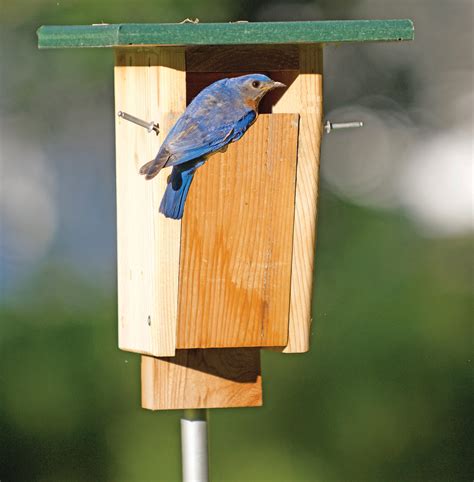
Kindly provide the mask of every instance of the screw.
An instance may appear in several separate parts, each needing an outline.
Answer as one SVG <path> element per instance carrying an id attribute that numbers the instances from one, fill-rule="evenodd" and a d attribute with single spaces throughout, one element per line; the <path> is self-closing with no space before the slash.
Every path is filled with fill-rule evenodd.
<path id="1" fill-rule="evenodd" d="M 324 125 L 324 129 L 328 134 L 333 130 L 341 129 L 356 128 L 363 127 L 363 124 L 364 125 L 362 121 L 346 122 L 342 123 L 334 123 L 328 120 Z"/>
<path id="2" fill-rule="evenodd" d="M 120 117 L 126 120 L 136 124 L 147 129 L 147 130 L 150 134 L 153 130 L 158 136 L 159 132 L 159 125 L 158 123 L 150 122 L 145 121 L 122 111 L 120 111 L 116 114 Z"/>

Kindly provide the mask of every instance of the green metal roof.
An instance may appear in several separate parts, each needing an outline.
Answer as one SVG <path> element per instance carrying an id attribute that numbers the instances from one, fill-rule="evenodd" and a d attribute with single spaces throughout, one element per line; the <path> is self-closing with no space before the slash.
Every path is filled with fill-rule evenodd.
<path id="1" fill-rule="evenodd" d="M 209 23 L 157 24 L 108 24 L 69 26 L 42 26 L 37 30 L 39 48 L 110 47 L 137 45 L 218 45 L 261 44 L 297 44 L 380 41 L 393 41 L 412 40 L 414 36 L 414 28 L 412 20 L 350 20 L 344 21 L 263 22 Z"/>

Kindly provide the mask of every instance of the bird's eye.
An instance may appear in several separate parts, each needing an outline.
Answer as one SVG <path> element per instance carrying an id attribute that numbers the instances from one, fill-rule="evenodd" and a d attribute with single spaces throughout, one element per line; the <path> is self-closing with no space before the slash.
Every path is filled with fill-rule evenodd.
<path id="1" fill-rule="evenodd" d="M 261 87 L 260 86 L 260 82 L 258 81 L 253 81 L 252 83 L 252 87 L 257 88 Z"/>

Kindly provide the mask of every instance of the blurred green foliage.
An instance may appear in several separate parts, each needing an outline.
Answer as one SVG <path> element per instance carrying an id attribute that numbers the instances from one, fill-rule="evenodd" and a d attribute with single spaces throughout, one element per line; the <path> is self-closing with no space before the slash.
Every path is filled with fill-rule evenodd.
<path id="1" fill-rule="evenodd" d="M 472 427 L 471 371 L 469 319 L 472 298 L 467 288 L 470 239 L 431 242 L 419 236 L 403 217 L 377 213 L 345 204 L 323 189 L 321 201 L 317 255 L 313 344 L 311 352 L 304 355 L 263 354 L 265 401 L 264 408 L 216 410 L 211 415 L 211 444 L 212 472 L 216 481 L 418 481 L 466 481 L 473 471 L 469 451 Z M 2 371 L 1 412 L 2 480 L 29 481 L 179 481 L 178 413 L 152 413 L 139 409 L 139 356 L 116 350 L 116 303 L 113 284 L 101 288 L 56 264 L 39 272 L 2 312 L 0 364 Z"/>
<path id="2" fill-rule="evenodd" d="M 378 211 L 357 207 L 334 196 L 323 183 L 321 190 L 316 264 L 312 350 L 303 356 L 263 352 L 264 408 L 213 410 L 210 418 L 212 480 L 222 482 L 400 482 L 445 482 L 471 480 L 474 466 L 470 451 L 472 443 L 472 296 L 471 237 L 426 238 L 398 211 Z M 152 413 L 139 408 L 139 356 L 117 350 L 116 284 L 113 275 L 102 279 L 70 262 L 59 241 L 36 266 L 30 267 L 19 286 L 4 297 L 0 312 L 0 481 L 30 482 L 167 482 L 180 480 L 178 412 Z M 80 105 L 84 91 L 93 101 L 104 96 L 110 104 L 109 120 L 112 124 L 112 56 L 100 50 L 37 52 L 34 32 L 40 24 L 72 24 L 106 22 L 175 22 L 191 16 L 207 21 L 265 18 L 265 10 L 279 7 L 271 2 L 232 2 L 228 0 L 161 0 L 154 2 L 115 0 L 22 0 L 11 2 L 1 0 L 0 49 L 3 67 L 0 114 L 4 117 L 22 114 L 22 130 L 31 139 L 48 139 L 49 151 L 60 142 L 62 125 L 72 121 L 68 107 Z M 380 93 L 396 92 L 401 106 L 416 104 L 416 75 L 403 64 L 397 72 L 374 71 L 369 59 L 359 58 Z M 293 9 L 295 17 L 316 6 L 321 18 L 348 18 L 360 1 L 299 2 Z M 112 173 L 112 151 L 105 167 Z M 96 142 L 113 144 L 113 139 L 103 137 Z M 112 231 L 108 252 L 115 250 Z M 94 238 L 93 227 L 83 238 Z M 362 97 L 362 88 L 349 94 Z M 341 95 L 341 105 L 350 100 Z M 105 121 L 96 117 L 96 126 Z"/>

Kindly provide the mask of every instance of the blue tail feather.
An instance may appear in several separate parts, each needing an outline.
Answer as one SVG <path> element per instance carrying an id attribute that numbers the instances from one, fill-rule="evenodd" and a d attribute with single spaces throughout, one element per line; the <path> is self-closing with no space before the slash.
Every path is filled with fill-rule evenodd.
<path id="1" fill-rule="evenodd" d="M 201 161 L 196 163 L 173 167 L 166 190 L 160 205 L 159 211 L 167 217 L 174 219 L 181 219 L 183 215 L 185 203 L 193 177 L 197 168 L 205 162 Z"/>

